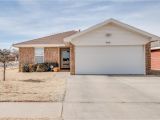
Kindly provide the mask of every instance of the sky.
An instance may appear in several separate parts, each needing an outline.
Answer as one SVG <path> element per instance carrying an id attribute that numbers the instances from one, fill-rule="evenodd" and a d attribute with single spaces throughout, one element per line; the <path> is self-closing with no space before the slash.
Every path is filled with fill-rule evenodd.
<path id="1" fill-rule="evenodd" d="M 12 45 L 12 44 L 45 36 L 53 34 L 60 32 L 64 32 L 70 30 L 83 30 L 91 26 L 104 21 L 110 18 L 113 18 L 121 21 L 133 26 L 154 34 L 160 36 L 160 0 L 0 0 L 0 50 L 5 48 L 9 49 Z"/>

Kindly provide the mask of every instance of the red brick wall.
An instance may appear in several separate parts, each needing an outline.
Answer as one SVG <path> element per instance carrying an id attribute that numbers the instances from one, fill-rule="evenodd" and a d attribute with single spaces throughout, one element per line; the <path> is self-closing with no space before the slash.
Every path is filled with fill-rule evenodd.
<path id="1" fill-rule="evenodd" d="M 73 75 L 75 74 L 75 48 L 73 44 L 70 44 L 70 74 Z"/>
<path id="2" fill-rule="evenodd" d="M 30 47 L 25 47 L 27 48 L 19 48 L 19 69 L 21 72 L 21 66 L 25 64 L 34 64 L 34 60 L 35 56 L 34 58 L 35 55 L 34 48 Z M 46 47 L 48 48 L 44 48 L 44 62 L 57 62 L 60 66 L 60 48 L 56 47 Z"/>
<path id="3" fill-rule="evenodd" d="M 146 44 L 145 47 L 145 55 L 146 61 L 145 59 L 146 69 L 146 74 L 150 74 L 151 70 L 151 43 L 150 42 Z"/>
<path id="4" fill-rule="evenodd" d="M 19 51 L 19 60 L 20 64 L 30 64 L 34 63 L 34 48 L 20 48 Z"/>
<path id="5" fill-rule="evenodd" d="M 160 50 L 152 50 L 151 55 L 151 69 L 154 70 L 160 70 Z"/>
<path id="6" fill-rule="evenodd" d="M 34 48 L 30 47 L 26 47 L 28 48 L 19 48 L 19 67 L 21 68 L 22 65 L 27 64 L 33 64 L 34 62 Z M 21 71 L 21 69 L 18 70 Z"/>
<path id="7" fill-rule="evenodd" d="M 48 48 L 44 48 L 44 61 L 47 62 L 58 62 L 59 64 L 59 57 L 60 59 L 59 54 L 59 48 L 55 47 L 46 47 Z"/>

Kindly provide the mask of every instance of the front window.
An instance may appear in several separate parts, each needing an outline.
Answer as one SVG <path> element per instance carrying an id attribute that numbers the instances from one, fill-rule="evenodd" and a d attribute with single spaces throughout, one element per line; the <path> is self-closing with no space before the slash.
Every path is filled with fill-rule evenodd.
<path id="1" fill-rule="evenodd" d="M 44 48 L 35 48 L 35 63 L 43 63 L 44 61 Z"/>

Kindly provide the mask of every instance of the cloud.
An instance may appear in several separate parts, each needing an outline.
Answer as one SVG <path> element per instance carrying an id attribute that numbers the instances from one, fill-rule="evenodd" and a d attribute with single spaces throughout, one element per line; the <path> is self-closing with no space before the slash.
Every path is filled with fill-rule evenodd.
<path id="1" fill-rule="evenodd" d="M 14 2 L 1 2 L 0 7 L 0 32 L 6 33 L 6 40 L 3 35 L 3 41 L 4 39 L 10 43 L 22 41 L 55 33 L 75 29 L 84 29 L 88 27 L 98 23 L 112 17 L 123 21 L 134 26 L 137 26 L 143 29 L 143 28 L 153 33 L 159 34 L 160 28 L 156 27 L 159 25 L 160 15 L 158 10 L 160 6 L 160 2 L 153 1 L 147 0 L 148 1 L 138 0 L 135 1 L 131 0 L 124 0 L 120 1 L 116 0 L 108 0 L 110 1 L 102 0 L 78 0 L 80 1 L 74 0 L 14 0 Z M 2 41 L 1 36 L 0 34 L 0 41 Z"/>

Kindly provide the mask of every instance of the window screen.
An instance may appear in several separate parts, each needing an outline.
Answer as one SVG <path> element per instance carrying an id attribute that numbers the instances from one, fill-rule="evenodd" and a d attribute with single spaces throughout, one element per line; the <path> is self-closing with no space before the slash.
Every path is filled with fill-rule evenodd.
<path id="1" fill-rule="evenodd" d="M 43 63 L 44 61 L 44 48 L 35 48 L 35 63 Z"/>

